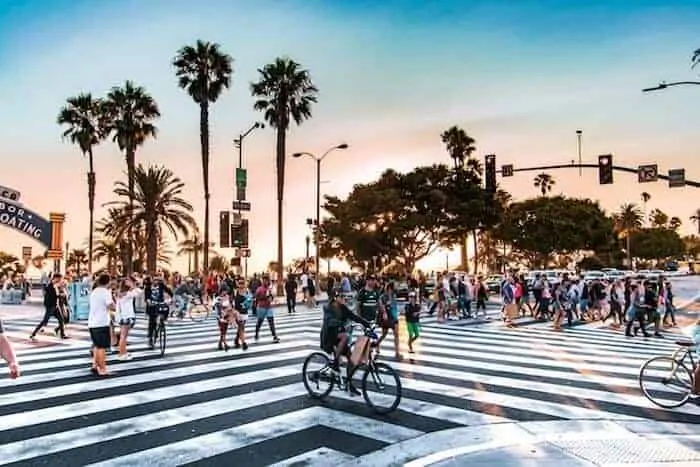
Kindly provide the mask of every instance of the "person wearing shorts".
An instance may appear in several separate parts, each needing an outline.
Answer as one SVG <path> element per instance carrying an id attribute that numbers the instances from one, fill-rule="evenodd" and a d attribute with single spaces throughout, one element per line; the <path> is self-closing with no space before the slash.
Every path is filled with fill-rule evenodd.
<path id="1" fill-rule="evenodd" d="M 252 303 L 252 299 L 247 290 L 245 282 L 243 279 L 239 279 L 234 297 L 234 307 L 237 313 L 237 317 L 236 321 L 237 327 L 237 334 L 235 340 L 235 348 L 241 347 L 244 351 L 248 349 L 248 346 L 246 342 L 245 329 L 248 317 L 248 311 Z"/>
<path id="2" fill-rule="evenodd" d="M 2 321 L 0 318 L 0 357 L 7 362 L 9 370 L 10 376 L 13 379 L 19 377 L 20 373 L 13 347 L 10 342 L 5 335 Z"/>
<path id="3" fill-rule="evenodd" d="M 118 343 L 119 353 L 118 359 L 121 361 L 127 361 L 133 359 L 127 350 L 127 345 L 128 335 L 130 331 L 134 326 L 136 321 L 135 306 L 135 299 L 140 294 L 140 290 L 135 287 L 133 279 L 126 277 L 120 285 L 119 296 L 116 305 L 115 322 L 119 327 Z"/>
<path id="4" fill-rule="evenodd" d="M 110 347 L 111 340 L 110 331 L 110 311 L 115 309 L 115 305 L 110 287 L 111 278 L 107 274 L 103 274 L 98 277 L 95 287 L 91 293 L 88 321 L 88 327 L 93 345 L 93 360 L 91 370 L 93 374 L 104 377 L 109 375 L 106 365 L 106 352 Z"/>
<path id="5" fill-rule="evenodd" d="M 414 353 L 413 344 L 420 336 L 420 318 L 421 306 L 417 301 L 416 292 L 409 292 L 409 302 L 406 304 L 404 313 L 409 340 L 408 341 L 409 353 Z"/>

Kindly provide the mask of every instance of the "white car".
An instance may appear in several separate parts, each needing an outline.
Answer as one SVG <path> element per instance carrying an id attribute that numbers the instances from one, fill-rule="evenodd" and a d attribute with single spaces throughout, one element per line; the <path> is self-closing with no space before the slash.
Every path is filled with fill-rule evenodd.
<path id="1" fill-rule="evenodd" d="M 607 274 L 601 271 L 588 271 L 584 274 L 583 278 L 585 282 L 590 282 L 594 280 L 603 280 L 607 279 Z"/>

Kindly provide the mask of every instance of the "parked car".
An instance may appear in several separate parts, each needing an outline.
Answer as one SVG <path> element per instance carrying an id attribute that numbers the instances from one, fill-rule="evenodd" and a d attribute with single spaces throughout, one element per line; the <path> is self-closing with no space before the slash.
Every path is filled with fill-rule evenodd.
<path id="1" fill-rule="evenodd" d="M 588 271 L 584 273 L 583 278 L 585 282 L 590 282 L 594 280 L 603 280 L 607 279 L 607 274 L 602 271 Z"/>
<path id="2" fill-rule="evenodd" d="M 487 278 L 484 282 L 484 284 L 490 294 L 500 294 L 501 284 L 505 277 L 500 274 L 495 274 L 497 275 L 492 275 Z"/>

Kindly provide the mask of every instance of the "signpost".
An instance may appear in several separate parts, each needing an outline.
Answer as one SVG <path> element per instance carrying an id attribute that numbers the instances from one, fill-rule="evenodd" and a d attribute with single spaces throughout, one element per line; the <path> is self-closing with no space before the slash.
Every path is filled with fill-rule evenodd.
<path id="1" fill-rule="evenodd" d="M 232 209 L 236 211 L 250 211 L 251 209 L 251 203 L 248 201 L 242 201 L 238 200 L 240 201 L 233 201 L 232 205 Z"/>
<path id="2" fill-rule="evenodd" d="M 686 185 L 685 180 L 685 169 L 670 169 L 668 172 L 668 182 L 670 188 L 680 187 L 684 187 Z"/>
<path id="3" fill-rule="evenodd" d="M 20 194 L 21 193 L 16 190 L 2 186 L 0 186 L 0 198 L 10 201 L 14 202 L 18 202 L 20 198 Z"/>
<path id="4" fill-rule="evenodd" d="M 658 164 L 649 164 L 647 165 L 640 165 L 638 168 L 638 183 L 645 183 L 654 182 L 658 181 Z"/>
<path id="5" fill-rule="evenodd" d="M 501 173 L 503 177 L 512 177 L 514 174 L 514 168 L 512 164 L 505 164 L 507 165 L 502 165 L 501 169 Z"/>

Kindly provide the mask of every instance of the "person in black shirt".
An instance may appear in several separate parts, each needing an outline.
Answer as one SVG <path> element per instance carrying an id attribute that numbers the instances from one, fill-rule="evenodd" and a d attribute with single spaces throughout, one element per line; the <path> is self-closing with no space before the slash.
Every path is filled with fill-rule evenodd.
<path id="1" fill-rule="evenodd" d="M 286 297 L 286 302 L 289 315 L 295 312 L 296 299 L 297 293 L 297 284 L 296 279 L 293 275 L 289 274 L 286 280 L 284 285 Z"/>
<path id="2" fill-rule="evenodd" d="M 245 327 L 247 322 L 249 309 L 252 303 L 252 296 L 248 293 L 244 279 L 240 279 L 237 284 L 237 288 L 233 297 L 233 304 L 234 308 L 237 313 L 236 319 L 237 329 L 237 333 L 234 344 L 235 348 L 242 347 L 244 351 L 248 349 L 245 334 Z"/>
<path id="3" fill-rule="evenodd" d="M 405 318 L 409 339 L 408 341 L 409 353 L 414 353 L 412 344 L 420 337 L 420 318 L 421 306 L 417 301 L 415 292 L 409 292 L 409 301 L 405 307 Z"/>
<path id="4" fill-rule="evenodd" d="M 41 321 L 34 330 L 29 337 L 31 340 L 35 340 L 37 332 L 47 325 L 51 317 L 55 317 L 58 322 L 58 325 L 54 333 L 64 339 L 68 338 L 66 337 L 64 327 L 64 321 L 59 309 L 59 301 L 58 286 L 63 277 L 59 272 L 53 275 L 51 282 L 46 285 L 44 291 L 44 298 L 43 302 L 45 309 L 44 315 Z"/>

